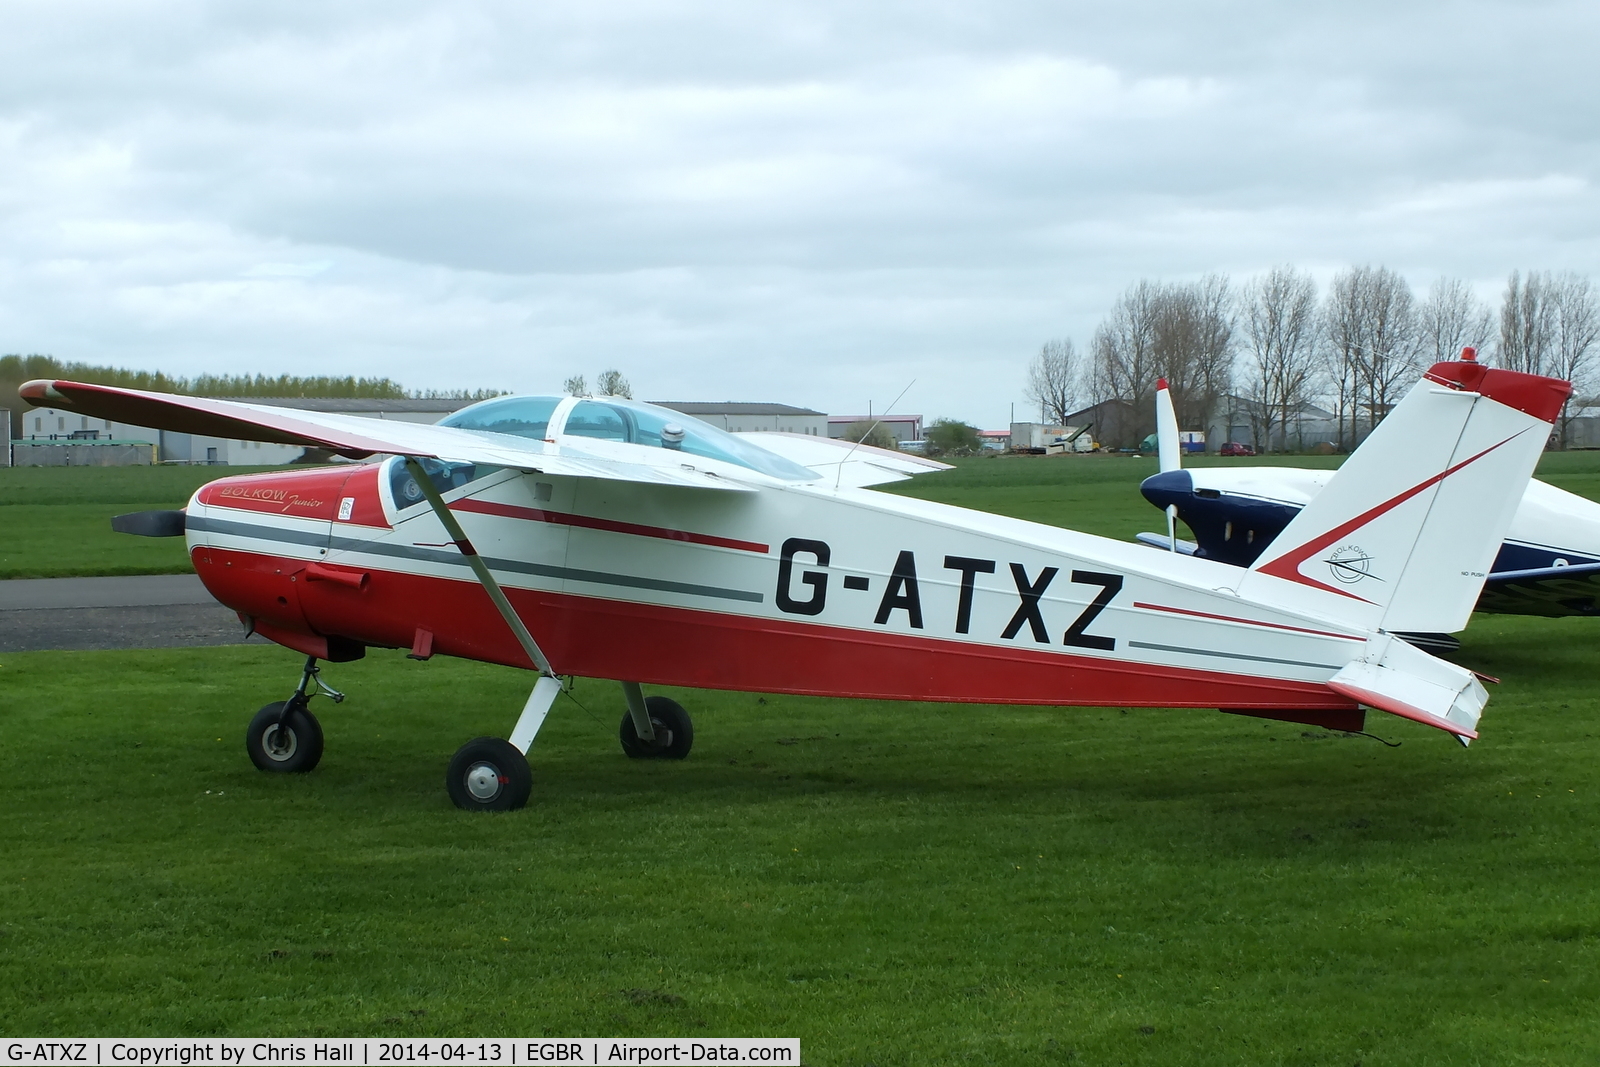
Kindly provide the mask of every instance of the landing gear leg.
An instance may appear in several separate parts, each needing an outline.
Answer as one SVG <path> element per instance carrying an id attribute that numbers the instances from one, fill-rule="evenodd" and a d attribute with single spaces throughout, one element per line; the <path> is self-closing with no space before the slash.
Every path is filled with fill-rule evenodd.
<path id="1" fill-rule="evenodd" d="M 447 771 L 447 790 L 453 803 L 462 809 L 480 811 L 507 811 L 524 807 L 531 795 L 532 775 L 525 755 L 532 744 L 562 686 L 559 680 L 547 675 L 539 678 L 508 741 L 491 737 L 480 737 L 469 742 L 456 752 Z"/>
<path id="2" fill-rule="evenodd" d="M 289 700 L 266 705 L 254 716 L 247 729 L 246 746 L 251 761 L 258 769 L 278 773 L 305 773 L 315 768 L 323 752 L 323 735 L 320 725 L 307 706 L 310 698 L 319 690 L 326 693 L 335 703 L 343 702 L 345 696 L 322 681 L 315 657 L 308 657 L 299 684 Z"/>

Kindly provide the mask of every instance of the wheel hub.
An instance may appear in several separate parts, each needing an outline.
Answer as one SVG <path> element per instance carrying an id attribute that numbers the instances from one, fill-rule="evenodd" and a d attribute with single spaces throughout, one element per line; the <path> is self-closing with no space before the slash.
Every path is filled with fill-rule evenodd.
<path id="1" fill-rule="evenodd" d="M 487 763 L 477 763 L 466 772 L 465 781 L 468 791 L 475 799 L 484 802 L 492 801 L 498 796 L 507 781 L 495 766 Z"/>
<path id="2" fill-rule="evenodd" d="M 293 730 L 284 725 L 275 725 L 269 726 L 262 736 L 262 749 L 269 758 L 277 762 L 285 762 L 293 757 L 298 747 L 297 738 Z"/>

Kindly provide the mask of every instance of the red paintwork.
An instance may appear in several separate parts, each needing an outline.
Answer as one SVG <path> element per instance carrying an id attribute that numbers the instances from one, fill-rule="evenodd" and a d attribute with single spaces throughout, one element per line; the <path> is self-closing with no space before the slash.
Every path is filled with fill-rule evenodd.
<path id="1" fill-rule="evenodd" d="M 1135 608 L 1245 624 L 1361 642 L 1366 640 L 1365 637 L 1262 621 L 1241 618 L 1140 602 L 1134 602 Z"/>
<path id="2" fill-rule="evenodd" d="M 864 698 L 1046 705 L 1346 709 L 1355 705 L 1317 683 L 1285 681 L 1006 647 L 509 588 L 505 591 L 558 673 L 692 687 Z M 478 583 L 374 570 L 364 590 L 327 582 L 289 583 L 305 610 L 298 631 L 340 636 L 374 646 L 411 648 L 420 627 L 434 634 L 431 652 L 532 668 Z M 219 600 L 243 612 L 286 609 L 276 601 L 289 580 L 305 563 L 216 549 L 196 549 L 196 569 Z"/>
<path id="3" fill-rule="evenodd" d="M 322 660 L 329 661 L 335 660 L 326 637 L 289 630 L 258 620 L 253 620 L 253 632 L 293 651 Z"/>
<path id="4" fill-rule="evenodd" d="M 771 547 L 761 543 L 568 513 L 497 503 L 474 498 L 466 498 L 450 503 L 451 511 L 475 513 L 580 527 L 736 549 L 766 555 Z"/>
<path id="5" fill-rule="evenodd" d="M 1437 716 L 1391 697 L 1362 687 L 1340 682 L 1329 681 L 1329 688 L 1364 704 L 1470 739 L 1476 739 L 1480 736 L 1476 731 L 1464 728 L 1442 717 Z"/>
<path id="6" fill-rule="evenodd" d="M 365 464 L 357 466 L 324 467 L 242 475 L 220 479 L 200 488 L 199 502 L 209 506 L 332 521 L 336 521 L 340 502 L 343 497 L 355 497 L 355 503 L 348 524 L 385 528 L 390 525 L 384 515 L 378 492 L 378 464 Z"/>
<path id="7" fill-rule="evenodd" d="M 310 562 L 305 565 L 304 577 L 307 582 L 329 581 L 358 590 L 364 589 L 370 577 L 369 572 L 352 568 L 331 566 L 317 562 Z"/>
<path id="8" fill-rule="evenodd" d="M 1437 362 L 1425 375 L 1429 379 L 1449 387 L 1473 391 L 1548 423 L 1554 423 L 1572 391 L 1571 382 L 1558 379 L 1489 367 L 1475 361 Z"/>
<path id="9" fill-rule="evenodd" d="M 19 387 L 19 395 L 37 406 L 47 405 L 68 410 L 77 410 L 119 422 L 207 436 L 285 444 L 315 443 L 356 459 L 390 451 L 392 444 L 347 430 L 335 430 L 308 422 L 283 409 L 256 410 L 246 419 L 232 413 L 230 402 L 197 397 L 185 397 L 61 380 L 33 380 Z M 417 456 L 433 456 L 419 451 Z"/>
<path id="10" fill-rule="evenodd" d="M 1317 726 L 1335 730 L 1357 733 L 1364 731 L 1365 709 L 1360 707 L 1344 709 L 1302 710 L 1220 708 L 1225 713 Z"/>

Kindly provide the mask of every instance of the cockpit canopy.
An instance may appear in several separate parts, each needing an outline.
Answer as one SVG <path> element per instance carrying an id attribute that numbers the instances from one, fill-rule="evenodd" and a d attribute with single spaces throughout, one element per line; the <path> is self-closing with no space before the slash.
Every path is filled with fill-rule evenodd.
<path id="1" fill-rule="evenodd" d="M 510 396 L 483 401 L 463 409 L 441 420 L 439 425 L 475 431 L 511 435 L 545 442 L 561 434 L 666 449 L 741 466 L 784 481 L 807 481 L 817 479 L 816 472 L 693 417 L 646 403 L 611 397 L 601 399 L 581 398 L 563 410 L 564 397 Z"/>

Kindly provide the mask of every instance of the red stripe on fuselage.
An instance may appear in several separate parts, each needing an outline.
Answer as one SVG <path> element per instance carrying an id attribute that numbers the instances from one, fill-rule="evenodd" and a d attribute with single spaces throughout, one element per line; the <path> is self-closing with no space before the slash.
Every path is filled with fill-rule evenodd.
<path id="1" fill-rule="evenodd" d="M 1200 618 L 1239 623 L 1245 625 L 1265 627 L 1320 636 L 1356 641 L 1366 641 L 1364 637 L 1256 620 L 1252 620 L 1185 609 L 1139 602 L 1134 602 L 1134 608 L 1185 615 Z"/>
<path id="2" fill-rule="evenodd" d="M 978 643 L 522 589 L 506 588 L 507 595 L 558 673 L 703 688 L 878 699 L 1045 705 L 1345 709 L 1356 705 L 1317 683 L 1272 679 Z M 471 582 L 372 569 L 365 590 L 328 582 L 294 583 L 307 621 L 319 632 L 386 647 L 410 647 L 418 627 L 433 633 L 435 653 L 524 667 L 531 666 L 481 586 Z M 305 562 L 211 548 L 194 551 L 196 568 L 204 580 L 225 571 L 229 607 L 251 614 L 240 584 L 245 575 L 282 578 Z M 280 587 L 262 588 L 264 606 L 275 606 Z"/>
<path id="3" fill-rule="evenodd" d="M 770 549 L 766 544 L 562 512 L 490 502 L 474 498 L 467 498 L 451 502 L 450 510 L 557 524 L 722 547 L 768 555 Z"/>

